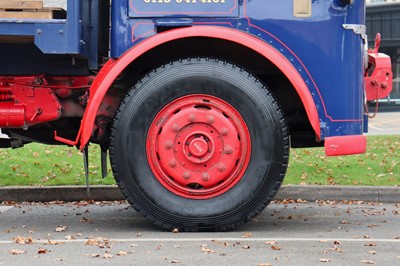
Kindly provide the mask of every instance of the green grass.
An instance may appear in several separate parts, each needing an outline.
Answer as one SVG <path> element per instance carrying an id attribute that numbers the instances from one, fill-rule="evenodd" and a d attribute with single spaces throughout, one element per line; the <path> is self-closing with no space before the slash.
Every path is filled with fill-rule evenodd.
<path id="1" fill-rule="evenodd" d="M 75 148 L 71 148 L 62 146 L 51 146 L 34 143 L 26 145 L 24 148 L 14 150 L 8 149 L 0 149 L 0 158 L 2 162 L 0 165 L 0 186 L 36 186 L 41 185 L 45 186 L 64 185 L 80 185 L 85 184 L 85 174 L 83 166 L 83 162 L 82 153 Z M 109 173 L 108 178 L 102 179 L 101 175 L 100 160 L 100 150 L 97 144 L 90 147 L 89 160 L 90 184 L 96 185 L 101 184 L 115 184 L 110 168 Z"/>
<path id="2" fill-rule="evenodd" d="M 400 185 L 400 135 L 394 136 L 368 136 L 367 153 L 358 155 L 333 157 L 326 157 L 323 148 L 305 149 L 292 149 L 290 159 L 289 167 L 284 184 L 306 184 L 329 185 L 357 185 L 380 186 L 385 185 L 389 186 Z"/>
<path id="3" fill-rule="evenodd" d="M 284 184 L 307 184 L 330 185 L 368 185 L 372 186 L 385 185 L 391 186 L 400 185 L 400 136 L 369 136 L 367 154 L 338 157 L 326 157 L 323 148 L 301 149 L 292 149 L 290 159 L 289 167 Z M 0 149 L 0 157 L 2 161 L 0 165 L 0 186 L 42 186 L 65 185 L 85 185 L 85 178 L 82 155 L 79 151 L 73 148 L 35 144 L 28 144 L 24 148 L 15 150 L 7 149 Z M 97 145 L 91 145 L 89 159 L 90 183 L 94 185 L 103 184 L 115 184 L 110 168 L 109 175 L 106 179 L 101 179 L 100 158 L 100 151 Z"/>

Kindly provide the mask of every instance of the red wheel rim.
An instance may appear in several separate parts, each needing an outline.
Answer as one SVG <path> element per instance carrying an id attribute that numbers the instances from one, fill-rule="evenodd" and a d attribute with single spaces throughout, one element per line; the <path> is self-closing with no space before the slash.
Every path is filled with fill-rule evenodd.
<path id="1" fill-rule="evenodd" d="M 244 120 L 236 109 L 226 102 L 216 97 L 208 95 L 191 95 L 179 98 L 165 106 L 156 116 L 149 129 L 146 144 L 146 149 L 148 161 L 153 173 L 159 182 L 172 193 L 186 198 L 197 199 L 206 199 L 218 196 L 228 191 L 241 180 L 249 164 L 251 152 L 251 141 L 249 131 Z"/>

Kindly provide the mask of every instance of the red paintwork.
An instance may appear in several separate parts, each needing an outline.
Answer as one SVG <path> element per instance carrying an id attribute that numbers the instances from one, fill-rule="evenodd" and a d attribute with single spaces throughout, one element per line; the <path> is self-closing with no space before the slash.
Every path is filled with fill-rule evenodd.
<path id="1" fill-rule="evenodd" d="M 0 76 L 0 113 L 3 114 L 0 118 L 0 128 L 23 128 L 59 119 L 62 115 L 62 106 L 58 98 L 67 98 L 72 95 L 72 90 L 77 89 L 88 89 L 94 78 L 90 76 L 66 76 L 48 77 L 42 75 L 38 76 Z M 69 144 L 69 142 L 61 141 Z"/>
<path id="2" fill-rule="evenodd" d="M 326 137 L 325 140 L 325 152 L 327 156 L 336 156 L 343 155 L 360 154 L 366 152 L 366 136 L 360 135 L 352 135 L 348 136 Z"/>
<path id="3" fill-rule="evenodd" d="M 90 140 L 92 133 L 97 111 L 102 101 L 104 96 L 114 81 L 123 70 L 133 61 L 148 51 L 164 43 L 178 39 L 203 36 L 201 37 L 205 37 L 221 39 L 237 43 L 247 47 L 257 52 L 276 65 L 285 75 L 293 85 L 302 101 L 310 122 L 315 132 L 316 136 L 320 139 L 320 126 L 318 113 L 315 104 L 306 84 L 303 79 L 286 57 L 285 57 L 274 48 L 261 40 L 255 37 L 238 30 L 214 26 L 194 26 L 192 27 L 182 28 L 164 32 L 150 37 L 133 47 L 118 59 L 110 59 L 100 71 L 90 89 L 91 98 L 83 118 L 80 131 L 82 135 L 78 135 L 75 142 L 80 142 L 80 148 L 83 149 Z"/>
<path id="4" fill-rule="evenodd" d="M 48 88 L 43 78 L 38 76 L 31 76 L 25 77 L 0 77 L 0 113 L 3 114 L 0 118 L 0 128 L 26 128 L 30 126 L 58 119 L 61 114 L 61 106 L 57 98 L 52 89 Z"/>
<path id="5" fill-rule="evenodd" d="M 392 81 L 393 77 L 391 67 L 391 61 L 390 57 L 385 54 L 378 53 L 380 42 L 380 34 L 378 33 L 376 37 L 374 49 L 368 52 L 368 62 L 369 66 L 366 72 L 365 83 L 366 100 L 369 101 L 376 100 L 387 97 L 391 93 L 392 89 Z"/>
<path id="6" fill-rule="evenodd" d="M 251 154 L 251 141 L 249 132 L 245 122 L 238 112 L 226 102 L 218 98 L 207 95 L 190 95 L 178 99 L 168 104 L 158 113 L 149 129 L 146 145 L 148 162 L 156 178 L 162 185 L 173 193 L 182 197 L 196 199 L 208 199 L 225 193 L 241 180 L 247 168 Z"/>

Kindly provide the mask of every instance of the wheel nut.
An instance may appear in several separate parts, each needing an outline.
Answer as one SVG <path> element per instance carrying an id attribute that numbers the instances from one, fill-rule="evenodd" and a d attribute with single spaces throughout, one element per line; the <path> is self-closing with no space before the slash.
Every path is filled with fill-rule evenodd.
<path id="1" fill-rule="evenodd" d="M 165 144 L 165 148 L 167 149 L 171 149 L 173 146 L 173 142 L 171 141 L 166 141 Z"/>
<path id="2" fill-rule="evenodd" d="M 210 178 L 208 173 L 203 173 L 202 176 L 201 175 L 203 181 L 208 181 Z"/>
<path id="3" fill-rule="evenodd" d="M 226 170 L 226 166 L 222 163 L 221 163 L 219 164 L 218 165 L 218 170 L 222 172 Z"/>
<path id="4" fill-rule="evenodd" d="M 232 154 L 233 152 L 233 148 L 229 146 L 226 146 L 224 150 L 224 153 L 227 154 Z"/>
<path id="5" fill-rule="evenodd" d="M 180 129 L 179 125 L 175 123 L 172 125 L 172 129 L 174 132 L 178 132 Z"/>
<path id="6" fill-rule="evenodd" d="M 176 160 L 170 160 L 169 165 L 169 166 L 173 168 L 176 167 L 177 163 Z"/>
<path id="7" fill-rule="evenodd" d="M 194 122 L 196 120 L 196 116 L 193 114 L 189 114 L 188 119 L 189 122 Z"/>
<path id="8" fill-rule="evenodd" d="M 190 172 L 186 171 L 185 173 L 184 171 L 183 178 L 187 180 L 187 178 L 188 180 L 191 176 Z"/>
<path id="9" fill-rule="evenodd" d="M 210 124 L 212 124 L 215 120 L 214 116 L 210 115 L 208 115 L 206 119 L 207 119 L 207 123 Z"/>
<path id="10" fill-rule="evenodd" d="M 221 129 L 221 133 L 223 136 L 227 136 L 229 132 L 227 128 L 223 128 Z"/>

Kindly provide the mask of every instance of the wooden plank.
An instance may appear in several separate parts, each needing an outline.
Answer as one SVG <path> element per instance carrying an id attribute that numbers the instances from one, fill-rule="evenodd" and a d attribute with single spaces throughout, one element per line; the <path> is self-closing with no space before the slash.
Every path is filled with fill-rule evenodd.
<path id="1" fill-rule="evenodd" d="M 4 11 L 0 11 L 0 18 L 4 18 L 9 19 L 13 18 L 14 19 L 52 19 L 53 17 L 53 13 L 50 11 L 29 12 L 20 12 Z"/>
<path id="2" fill-rule="evenodd" d="M 9 1 L 0 1 L 0 9 L 42 9 L 43 7 L 43 1 L 13 1 L 7 0 Z"/>
<path id="3" fill-rule="evenodd" d="M 0 18 L 7 19 L 65 19 L 66 17 L 66 11 L 60 8 L 44 8 L 40 10 L 36 10 L 14 11 L 4 11 L 0 10 Z"/>

